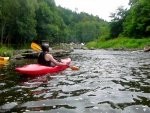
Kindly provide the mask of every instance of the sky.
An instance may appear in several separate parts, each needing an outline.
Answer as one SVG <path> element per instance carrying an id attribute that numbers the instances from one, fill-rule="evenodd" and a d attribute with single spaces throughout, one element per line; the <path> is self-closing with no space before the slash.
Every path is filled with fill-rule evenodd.
<path id="1" fill-rule="evenodd" d="M 94 15 L 95 16 L 99 16 L 99 18 L 101 18 L 107 21 L 109 21 L 112 19 L 108 16 L 110 16 L 110 13 L 114 13 L 119 6 L 124 6 L 124 8 L 129 8 L 128 4 L 129 2 L 129 0 L 55 0 L 56 6 L 60 6 L 71 10 L 74 11 L 79 12 L 77 13 L 83 12 Z"/>

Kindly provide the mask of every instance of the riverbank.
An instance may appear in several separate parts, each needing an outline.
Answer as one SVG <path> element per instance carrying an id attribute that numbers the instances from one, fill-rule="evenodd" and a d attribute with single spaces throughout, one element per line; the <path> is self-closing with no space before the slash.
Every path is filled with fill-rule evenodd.
<path id="1" fill-rule="evenodd" d="M 99 39 L 88 43 L 86 45 L 87 48 L 91 48 L 106 49 L 112 48 L 115 49 L 130 50 L 143 50 L 145 46 L 149 45 L 150 43 L 150 36 L 149 38 L 135 39 L 131 38 L 127 38 L 123 37 L 124 38 L 116 38 L 111 40 L 107 40 L 107 41 L 103 39 Z"/>
<path id="2" fill-rule="evenodd" d="M 39 53 L 39 51 L 37 51 L 30 49 L 26 49 L 22 50 L 14 50 L 13 52 L 13 56 L 10 58 L 15 59 L 30 58 L 37 58 Z M 50 50 L 49 54 L 50 53 L 51 54 L 55 57 L 62 57 L 67 56 L 72 52 L 67 50 L 62 50 L 58 49 L 60 50 Z"/>
<path id="3" fill-rule="evenodd" d="M 91 49 L 89 50 L 98 49 L 104 49 L 119 50 L 130 51 L 128 50 L 135 51 L 139 50 L 143 51 L 146 46 L 149 45 L 150 45 L 150 38 L 135 39 L 129 38 L 115 38 L 117 39 L 107 40 L 107 41 L 103 39 L 99 39 L 92 42 L 90 42 L 85 45 L 80 44 L 76 44 L 70 45 L 71 44 L 62 43 L 52 48 L 54 49 L 51 50 L 51 54 L 57 57 L 58 56 L 65 56 L 69 54 L 75 49 L 85 49 L 83 50 Z M 38 52 L 31 49 L 26 49 L 14 50 L 13 48 L 1 47 L 0 50 L 0 56 L 5 56 L 15 58 L 32 57 L 37 57 Z M 147 52 L 146 50 L 145 52 Z"/>
<path id="4" fill-rule="evenodd" d="M 36 51 L 32 49 L 28 48 L 30 49 L 26 48 L 28 49 L 21 49 L 15 50 L 17 49 L 9 48 L 4 46 L 0 48 L 0 56 L 6 57 L 10 57 L 10 59 L 15 59 L 30 58 L 36 58 L 38 55 L 40 51 Z M 62 45 L 63 44 L 59 45 L 59 49 L 58 47 L 55 47 L 53 50 L 51 47 L 50 54 L 51 54 L 55 57 L 61 57 L 69 55 L 73 50 L 74 49 L 70 47 L 69 44 L 65 45 L 64 44 Z"/>

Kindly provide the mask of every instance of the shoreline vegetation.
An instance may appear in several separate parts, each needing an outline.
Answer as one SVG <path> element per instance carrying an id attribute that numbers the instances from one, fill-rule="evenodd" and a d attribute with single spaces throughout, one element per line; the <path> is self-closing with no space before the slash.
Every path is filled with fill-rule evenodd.
<path id="1" fill-rule="evenodd" d="M 0 27 L 1 31 L 0 42 L 0 56 L 10 56 L 15 54 L 11 52 L 17 49 L 26 49 L 30 48 L 29 43 L 36 40 L 39 44 L 41 40 L 42 41 L 48 41 L 52 44 L 56 44 L 58 45 L 62 43 L 66 43 L 70 48 L 70 44 L 72 41 L 75 45 L 72 45 L 73 49 L 101 49 L 124 50 L 144 50 L 149 51 L 150 39 L 150 24 L 149 26 L 150 21 L 149 16 L 150 18 L 150 2 L 147 0 L 130 0 L 129 4 L 130 8 L 128 9 L 121 6 L 118 7 L 115 12 L 110 12 L 111 21 L 109 22 L 97 16 L 92 15 L 84 12 L 78 13 L 75 11 L 70 10 L 56 5 L 54 0 L 1 0 L 0 4 L 2 4 L 2 8 L 0 10 L 0 17 L 2 17 L 0 20 L 1 25 Z M 1 48 L 5 45 L 8 45 L 8 48 Z M 82 46 L 82 42 L 84 46 L 80 47 L 80 43 Z"/>
<path id="2" fill-rule="evenodd" d="M 149 44 L 150 46 L 150 36 L 149 38 L 145 38 L 137 39 L 133 38 L 119 37 L 121 38 L 110 39 L 112 40 L 107 40 L 107 41 L 102 39 L 98 39 L 94 41 L 87 43 L 86 46 L 87 48 L 91 48 L 104 49 L 110 49 L 108 48 L 115 49 L 130 50 L 144 50 L 144 48 L 148 46 Z"/>
<path id="3" fill-rule="evenodd" d="M 5 57 L 9 57 L 13 56 L 13 53 L 14 49 L 10 47 L 2 46 L 0 48 L 0 56 Z"/>
<path id="4" fill-rule="evenodd" d="M 135 39 L 131 38 L 127 38 L 123 37 L 124 38 L 119 38 L 108 40 L 107 41 L 103 39 L 101 39 L 101 38 L 94 41 L 88 43 L 83 46 L 82 45 L 82 49 L 86 48 L 87 49 L 106 49 L 121 50 L 143 50 L 144 52 L 144 48 L 148 46 L 149 44 L 150 46 L 150 38 Z M 15 54 L 13 52 L 16 50 L 10 47 L 2 46 L 0 49 L 0 56 L 7 56 L 11 57 Z M 62 50 L 64 49 L 64 45 L 60 45 L 59 49 L 58 47 L 53 47 L 53 50 L 62 49 Z M 67 44 L 67 48 L 65 45 L 65 51 L 68 48 L 69 51 L 69 47 L 71 47 L 73 46 L 69 46 L 69 44 Z M 76 49 L 76 47 L 74 47 L 72 48 Z M 28 49 L 30 49 L 29 47 Z"/>

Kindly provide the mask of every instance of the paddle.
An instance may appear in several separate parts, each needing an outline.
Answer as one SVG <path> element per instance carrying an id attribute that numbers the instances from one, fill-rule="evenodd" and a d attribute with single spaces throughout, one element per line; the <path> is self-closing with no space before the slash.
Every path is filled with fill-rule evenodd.
<path id="1" fill-rule="evenodd" d="M 37 44 L 33 42 L 31 44 L 31 48 L 37 51 L 41 51 L 42 50 L 40 46 Z M 71 68 L 73 70 L 79 70 L 79 68 L 75 66 L 69 66 L 69 68 Z"/>
<path id="2" fill-rule="evenodd" d="M 31 48 L 37 51 L 41 51 L 42 50 L 40 46 L 37 44 L 33 42 L 31 44 Z"/>

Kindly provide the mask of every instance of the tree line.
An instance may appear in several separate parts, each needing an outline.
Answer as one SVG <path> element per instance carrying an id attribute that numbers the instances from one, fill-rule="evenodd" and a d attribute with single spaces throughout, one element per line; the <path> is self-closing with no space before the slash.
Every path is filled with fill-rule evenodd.
<path id="1" fill-rule="evenodd" d="M 109 27 L 109 24 L 105 21 L 101 19 L 97 16 L 90 15 L 84 12 L 79 14 L 68 9 L 63 8 L 59 6 L 57 7 L 54 0 L 0 0 L 0 41 L 1 45 L 4 44 L 14 44 L 17 46 L 24 43 L 30 43 L 34 40 L 48 40 L 52 43 L 68 42 L 66 43 L 68 43 L 72 41 L 75 42 L 88 42 L 93 40 L 97 38 L 106 33 Z"/>
<path id="2" fill-rule="evenodd" d="M 130 0 L 129 2 L 130 8 L 129 10 L 122 8 L 124 7 L 119 7 L 116 12 L 117 13 L 111 13 L 112 20 L 110 24 L 110 29 L 111 27 L 110 34 L 109 38 L 115 38 L 121 36 L 130 38 L 134 38 L 138 39 L 143 38 L 149 38 L 150 36 L 150 5 L 150 1 L 148 0 Z"/>
<path id="3" fill-rule="evenodd" d="M 97 16 L 90 15 L 84 12 L 78 13 L 74 11 L 56 5 L 54 0 L 0 0 L 0 45 L 7 44 L 13 44 L 17 46 L 26 43 L 30 43 L 34 40 L 40 41 L 41 40 L 48 40 L 52 43 L 57 43 L 64 42 L 68 43 L 72 42 L 81 43 L 81 42 L 85 43 L 102 38 L 105 40 L 116 38 L 120 36 L 135 38 L 150 37 L 150 0 L 129 0 L 130 9 L 124 9 L 124 7 L 120 6 L 115 13 L 111 13 L 110 16 L 112 19 L 110 23 L 106 21 Z"/>

